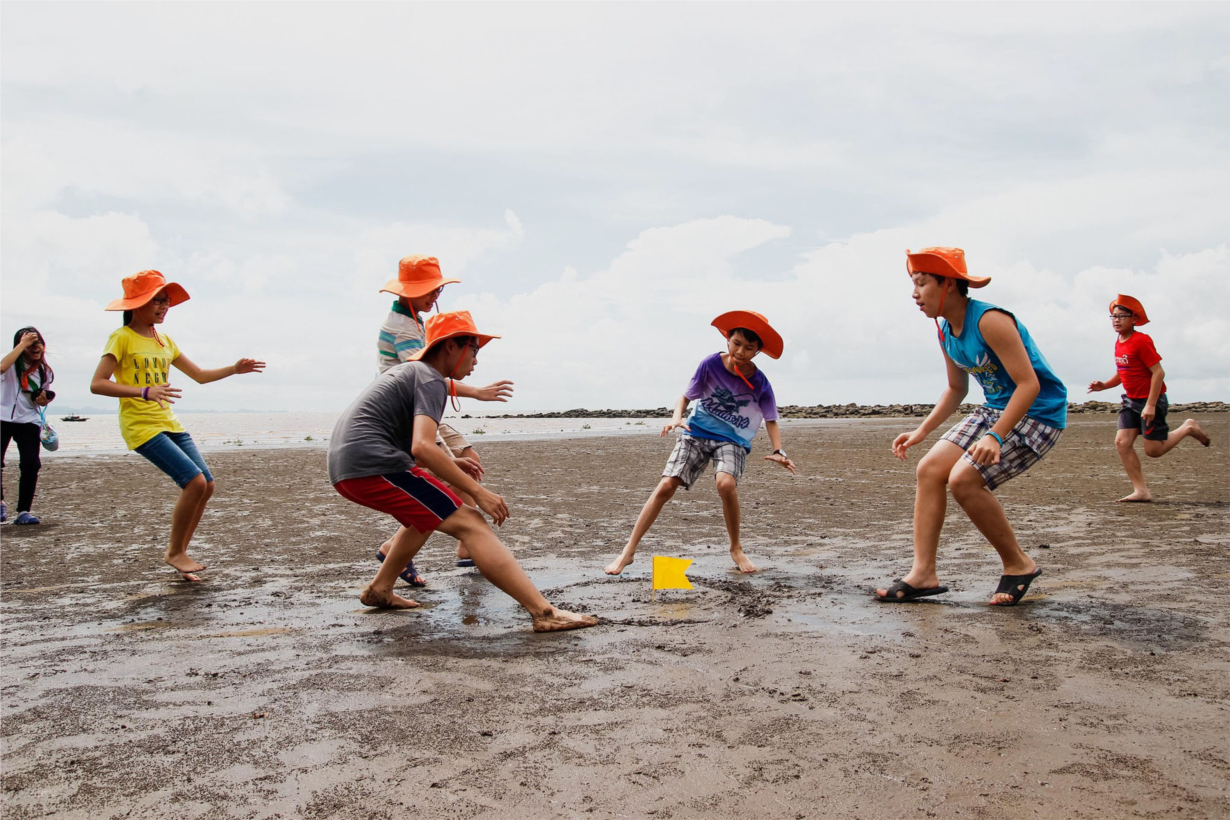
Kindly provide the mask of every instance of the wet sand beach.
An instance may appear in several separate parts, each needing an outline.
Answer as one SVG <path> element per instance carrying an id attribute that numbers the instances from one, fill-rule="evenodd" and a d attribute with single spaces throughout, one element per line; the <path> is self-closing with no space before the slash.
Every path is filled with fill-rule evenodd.
<path id="1" fill-rule="evenodd" d="M 422 610 L 372 613 L 357 601 L 393 521 L 343 500 L 327 485 L 321 449 L 252 450 L 207 454 L 219 484 L 191 553 L 210 567 L 202 584 L 185 584 L 160 563 L 175 491 L 169 480 L 136 455 L 47 460 L 35 505 L 45 525 L 4 529 L 0 560 L 2 804 L 4 818 L 688 818 L 1230 818 L 1230 614 L 1230 413 L 1197 415 L 1214 440 L 1209 450 L 1191 441 L 1144 467 L 1157 503 L 1112 504 L 1130 489 L 1113 446 L 1114 417 L 1077 417 L 1050 457 L 998 492 L 1025 548 L 1044 570 L 1025 603 L 1012 609 L 986 608 L 1000 567 L 992 550 L 951 502 L 939 568 L 951 594 L 912 605 L 877 604 L 868 593 L 909 569 L 914 467 L 925 446 L 902 465 L 889 454 L 890 440 L 916 420 L 784 423 L 785 445 L 801 469 L 797 477 L 753 456 L 741 487 L 745 550 L 763 571 L 747 577 L 732 570 L 712 473 L 668 506 L 623 577 L 604 576 L 666 461 L 671 442 L 647 435 L 530 442 L 479 442 L 490 485 L 513 509 L 502 535 L 552 601 L 605 619 L 598 628 L 556 635 L 533 634 L 526 615 L 474 571 L 454 568 L 452 540 L 435 535 L 416 562 L 431 586 L 413 593 Z M 693 590 L 649 593 L 649 556 L 691 557 Z M 762 431 L 754 456 L 769 450 Z M 6 476 L 16 488 L 15 456 Z"/>

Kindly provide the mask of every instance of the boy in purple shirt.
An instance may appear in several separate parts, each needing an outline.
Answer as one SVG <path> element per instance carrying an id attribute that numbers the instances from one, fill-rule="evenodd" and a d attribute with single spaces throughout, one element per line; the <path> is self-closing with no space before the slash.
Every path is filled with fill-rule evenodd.
<path id="1" fill-rule="evenodd" d="M 638 544 L 679 487 L 690 488 L 712 459 L 714 465 L 718 493 L 721 499 L 732 559 L 743 573 L 756 572 L 756 568 L 743 552 L 740 540 L 740 511 L 736 485 L 745 469 L 752 442 L 763 420 L 774 452 L 765 458 L 795 473 L 795 466 L 782 449 L 775 398 L 767 377 L 750 361 L 762 350 L 775 359 L 780 357 L 784 346 L 780 336 L 759 313 L 733 310 L 718 317 L 711 323 L 728 339 L 727 353 L 715 353 L 702 361 L 676 407 L 671 422 L 663 427 L 661 437 L 678 428 L 683 430 L 669 459 L 660 482 L 643 507 L 629 539 L 619 557 L 605 568 L 606 574 L 617 575 L 633 561 Z M 685 424 L 682 416 L 692 400 L 699 400 Z"/>

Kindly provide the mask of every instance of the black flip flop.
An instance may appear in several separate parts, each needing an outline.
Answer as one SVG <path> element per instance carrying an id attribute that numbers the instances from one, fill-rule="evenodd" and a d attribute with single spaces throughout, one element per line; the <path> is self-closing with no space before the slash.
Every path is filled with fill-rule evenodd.
<path id="1" fill-rule="evenodd" d="M 1025 575 L 1002 575 L 997 588 L 995 594 L 1005 593 L 1011 595 L 1013 600 L 1009 603 L 1002 604 L 990 603 L 994 606 L 1015 606 L 1026 594 L 1033 580 L 1043 573 L 1039 567 L 1034 573 Z"/>
<path id="2" fill-rule="evenodd" d="M 942 594 L 949 591 L 948 587 L 940 586 L 923 589 L 918 589 L 898 578 L 893 585 L 886 590 L 887 595 L 881 596 L 873 592 L 878 601 L 896 603 L 912 601 L 920 598 Z M 897 592 L 902 592 L 905 594 L 898 597 Z"/>

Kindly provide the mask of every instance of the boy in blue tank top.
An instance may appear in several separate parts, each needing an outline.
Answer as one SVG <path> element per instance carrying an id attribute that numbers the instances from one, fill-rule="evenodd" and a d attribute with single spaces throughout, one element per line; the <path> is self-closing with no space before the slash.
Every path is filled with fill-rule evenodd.
<path id="1" fill-rule="evenodd" d="M 970 374 L 977 378 L 987 402 L 948 431 L 918 464 L 914 520 L 914 562 L 910 572 L 886 589 L 875 590 L 883 602 L 905 602 L 949 591 L 940 585 L 936 569 L 936 556 L 949 492 L 999 554 L 1004 570 L 990 604 L 1006 606 L 1018 604 L 1041 571 L 1021 548 L 1004 511 L 992 491 L 1038 462 L 1056 443 L 1066 425 L 1067 393 L 1026 329 L 1009 311 L 968 297 L 968 287 L 985 287 L 991 278 L 969 276 L 962 249 L 933 247 L 907 254 L 907 269 L 913 282 L 913 299 L 925 315 L 935 320 L 946 365 L 948 385 L 931 413 L 913 432 L 900 434 L 892 444 L 893 453 L 903 461 L 909 448 L 920 443 L 959 407 L 968 392 Z"/>
<path id="2" fill-rule="evenodd" d="M 677 429 L 682 430 L 659 482 L 638 517 L 628 541 L 618 557 L 604 569 L 607 574 L 618 575 L 633 561 L 638 544 L 680 486 L 688 491 L 712 460 L 733 562 L 746 574 L 757 570 L 743 552 L 740 537 L 740 509 L 736 485 L 744 472 L 753 441 L 763 420 L 773 451 L 766 458 L 795 474 L 795 466 L 782 448 L 775 397 L 767 377 L 751 361 L 761 350 L 776 360 L 783 352 L 783 340 L 762 315 L 751 311 L 731 311 L 716 318 L 712 324 L 727 338 L 727 352 L 711 354 L 701 362 L 676 406 L 671 422 L 662 428 L 661 437 Z M 691 401 L 697 402 L 685 423 L 683 415 Z"/>

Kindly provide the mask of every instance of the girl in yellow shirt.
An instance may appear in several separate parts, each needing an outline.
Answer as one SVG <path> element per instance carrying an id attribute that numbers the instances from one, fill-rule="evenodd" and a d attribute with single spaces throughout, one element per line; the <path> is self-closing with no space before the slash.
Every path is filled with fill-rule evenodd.
<path id="1" fill-rule="evenodd" d="M 168 474 L 182 490 L 173 512 L 170 542 L 163 559 L 187 581 L 199 581 L 198 572 L 207 568 L 188 556 L 187 548 L 214 488 L 214 479 L 196 446 L 170 407 L 182 392 L 169 384 L 169 370 L 172 365 L 201 385 L 237 374 L 263 371 L 266 363 L 244 357 L 226 368 L 202 369 L 183 355 L 170 337 L 157 331 L 155 325 L 163 323 L 169 308 L 191 298 L 178 283 L 167 283 L 160 271 L 146 270 L 123 279 L 124 297 L 111 302 L 105 310 L 124 311 L 124 325 L 110 336 L 91 384 L 91 393 L 120 398 L 119 425 L 126 444 Z"/>

